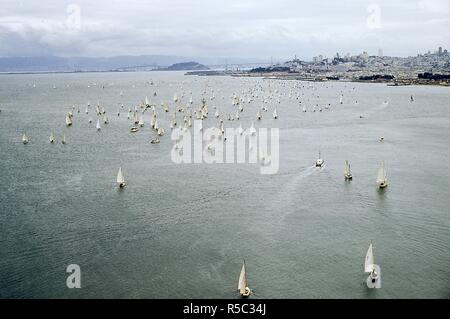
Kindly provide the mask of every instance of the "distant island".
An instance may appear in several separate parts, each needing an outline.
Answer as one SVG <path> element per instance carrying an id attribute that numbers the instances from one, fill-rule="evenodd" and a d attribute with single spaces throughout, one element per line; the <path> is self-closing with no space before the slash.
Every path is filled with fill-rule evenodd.
<path id="1" fill-rule="evenodd" d="M 172 65 L 166 68 L 161 68 L 157 70 L 177 71 L 181 71 L 198 70 L 209 70 L 209 68 L 208 67 L 197 62 L 191 61 L 189 62 L 185 62 L 172 64 Z"/>

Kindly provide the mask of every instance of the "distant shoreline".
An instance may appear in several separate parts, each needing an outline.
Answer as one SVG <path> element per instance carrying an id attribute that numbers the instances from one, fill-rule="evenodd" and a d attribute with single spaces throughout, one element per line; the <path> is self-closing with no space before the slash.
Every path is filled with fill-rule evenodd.
<path id="1" fill-rule="evenodd" d="M 239 77 L 284 80 L 292 80 L 310 82 L 335 82 L 385 84 L 392 87 L 399 87 L 415 85 L 427 85 L 445 87 L 450 87 L 450 83 L 446 82 L 440 82 L 413 78 L 409 79 L 403 79 L 391 81 L 375 80 L 363 80 L 348 78 L 330 79 L 322 77 L 305 77 L 300 74 L 261 73 L 235 72 L 228 73 L 224 71 L 214 70 L 178 70 L 156 69 L 154 70 L 103 70 L 81 71 L 42 71 L 4 72 L 0 72 L 0 75 L 21 75 L 64 74 L 102 73 L 128 73 L 151 72 L 185 72 L 184 75 L 199 76 L 224 76 Z"/>
<path id="2" fill-rule="evenodd" d="M 127 73 L 150 72 L 177 72 L 196 71 L 194 70 L 172 70 L 160 69 L 157 69 L 153 70 L 103 70 L 81 71 L 25 71 L 15 72 L 17 71 L 11 72 L 0 72 L 0 75 L 23 75 L 44 74 L 66 74 L 89 73 Z"/>

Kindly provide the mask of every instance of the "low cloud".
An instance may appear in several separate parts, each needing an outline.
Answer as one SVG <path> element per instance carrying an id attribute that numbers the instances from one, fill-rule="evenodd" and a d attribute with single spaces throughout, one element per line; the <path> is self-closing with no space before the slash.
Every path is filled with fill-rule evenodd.
<path id="1" fill-rule="evenodd" d="M 314 2 L 254 0 L 242 1 L 193 0 L 149 1 L 142 0 L 116 1 L 67 1 L 45 0 L 37 2 L 29 0 L 16 3 L 0 3 L 0 56 L 35 56 L 39 55 L 84 56 L 102 56 L 155 54 L 185 56 L 218 57 L 231 56 L 265 58 L 272 56 L 282 58 L 291 57 L 295 54 L 306 59 L 318 54 L 332 56 L 338 51 L 356 53 L 366 50 L 375 54 L 378 48 L 391 55 L 414 55 L 441 46 L 450 48 L 450 41 L 446 33 L 450 26 L 449 2 L 445 0 L 387 1 L 359 1 L 355 0 Z M 367 27 L 367 7 L 374 4 L 380 8 L 381 27 L 373 29 Z"/>

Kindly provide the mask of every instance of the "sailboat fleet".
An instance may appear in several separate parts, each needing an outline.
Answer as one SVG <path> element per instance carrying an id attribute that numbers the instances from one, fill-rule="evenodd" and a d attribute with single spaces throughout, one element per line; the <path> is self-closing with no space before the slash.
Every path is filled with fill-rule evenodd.
<path id="1" fill-rule="evenodd" d="M 150 144 L 159 144 L 161 136 L 165 135 L 165 130 L 162 125 L 166 124 L 171 129 L 180 126 L 185 130 L 190 130 L 192 126 L 192 118 L 202 120 L 199 130 L 203 130 L 203 122 L 210 119 L 215 121 L 225 140 L 224 121 L 239 121 L 237 131 L 241 136 L 244 132 L 243 119 L 254 119 L 254 115 L 249 115 L 243 112 L 256 106 L 256 100 L 261 100 L 263 105 L 259 107 L 256 112 L 257 123 L 263 120 L 263 112 L 272 112 L 273 119 L 278 119 L 277 108 L 269 105 L 280 104 L 281 93 L 277 95 L 275 90 L 266 95 L 257 88 L 252 89 L 245 89 L 240 92 L 235 92 L 231 97 L 231 111 L 223 112 L 222 106 L 211 105 L 215 117 L 210 116 L 206 88 L 203 92 L 200 104 L 196 106 L 191 92 L 182 91 L 173 94 L 173 104 L 169 105 L 167 101 L 153 103 L 146 95 L 140 106 L 130 107 L 127 114 L 127 119 L 132 125 L 130 131 L 134 133 L 145 126 L 141 131 L 152 130 L 154 137 L 150 140 Z M 372 243 L 370 243 L 365 259 L 364 272 L 368 274 L 367 282 L 378 288 L 381 282 L 381 272 L 375 263 Z M 237 289 L 241 297 L 249 297 L 254 293 L 249 287 L 246 264 L 244 260 L 239 276 Z M 96 131 L 101 131 L 100 118 L 104 118 L 104 125 L 110 122 L 104 107 L 97 104 L 95 108 L 94 118 L 97 113 Z M 378 188 L 385 188 L 388 184 L 384 161 L 382 161 L 379 168 L 376 181 Z M 116 180 L 117 187 L 122 189 L 127 186 L 121 165 L 119 167 Z M 344 179 L 348 181 L 353 179 L 350 164 L 346 159 L 344 167 Z M 66 113 L 65 120 L 66 126 L 73 126 L 73 111 Z M 320 168 L 324 167 L 324 161 L 319 150 L 319 155 L 314 165 Z M 268 159 L 267 151 L 263 149 L 260 156 L 262 166 Z M 255 136 L 256 130 L 252 120 L 249 127 L 249 133 Z M 312 112 L 322 112 L 322 108 L 317 104 L 312 107 Z M 22 136 L 22 143 L 27 144 L 29 139 L 25 131 Z M 211 89 L 209 101 L 216 101 L 216 96 Z M 290 92 L 290 98 L 299 100 L 300 96 Z M 49 139 L 50 143 L 55 143 L 55 138 L 52 131 Z M 125 112 L 123 103 L 116 112 L 119 117 L 121 110 Z M 301 111 L 306 114 L 307 110 L 305 105 L 300 103 Z M 330 112 L 331 108 L 329 104 L 324 107 L 324 112 Z M 90 102 L 87 103 L 85 114 L 89 115 Z M 66 145 L 66 137 L 63 133 L 61 143 Z M 339 104 L 343 104 L 343 93 L 339 98 Z M 263 122 L 271 119 L 270 115 L 265 117 Z M 89 123 L 93 122 L 93 118 L 89 116 Z M 217 100 L 220 100 L 220 95 L 217 91 Z M 147 122 L 143 121 L 145 115 Z M 122 91 L 119 96 L 124 96 Z M 226 100 L 224 95 L 221 100 Z M 75 126 L 80 122 L 75 121 Z M 111 119 L 111 123 L 117 120 Z M 187 102 L 185 96 L 189 97 Z M 152 96 L 157 96 L 156 92 Z"/>

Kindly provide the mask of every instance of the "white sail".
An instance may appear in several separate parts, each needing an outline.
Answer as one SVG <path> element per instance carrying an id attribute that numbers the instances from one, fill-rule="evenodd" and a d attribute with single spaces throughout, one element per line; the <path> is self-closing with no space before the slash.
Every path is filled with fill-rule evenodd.
<path id="1" fill-rule="evenodd" d="M 97 119 L 97 123 L 96 126 L 97 130 L 100 130 L 101 128 L 99 119 Z"/>
<path id="2" fill-rule="evenodd" d="M 345 168 L 344 172 L 346 176 L 350 175 L 350 166 L 347 160 L 345 162 Z"/>
<path id="3" fill-rule="evenodd" d="M 24 144 L 28 143 L 28 138 L 26 134 L 24 133 L 23 132 L 22 141 Z"/>
<path id="4" fill-rule="evenodd" d="M 372 272 L 374 263 L 373 247 L 371 242 L 370 245 L 367 251 L 365 259 L 365 263 L 364 268 L 365 268 L 365 272 L 368 273 Z"/>
<path id="5" fill-rule="evenodd" d="M 63 143 L 61 144 L 66 144 L 65 134 L 63 134 L 63 137 L 61 142 Z"/>
<path id="6" fill-rule="evenodd" d="M 277 111 L 275 108 L 273 112 L 273 116 L 276 120 L 277 116 Z"/>
<path id="7" fill-rule="evenodd" d="M 144 124 L 143 115 L 142 113 L 141 116 L 139 120 L 139 123 L 137 123 L 141 126 L 145 125 Z"/>
<path id="8" fill-rule="evenodd" d="M 122 168 L 120 166 L 118 171 L 117 178 L 117 182 L 118 184 L 122 184 L 125 183 L 124 177 L 122 172 Z"/>
<path id="9" fill-rule="evenodd" d="M 381 162 L 381 165 L 378 171 L 377 182 L 379 184 L 385 183 L 386 179 L 386 174 L 384 166 L 384 162 Z"/>
<path id="10" fill-rule="evenodd" d="M 150 105 L 150 103 L 147 96 L 145 98 L 145 105 L 148 106 Z"/>
<path id="11" fill-rule="evenodd" d="M 65 121 L 67 126 L 68 126 L 72 125 L 72 121 L 70 117 L 68 116 L 70 115 L 66 115 Z"/>
<path id="12" fill-rule="evenodd" d="M 49 138 L 50 142 L 54 142 L 55 138 L 54 140 L 54 136 L 53 132 L 52 132 Z"/>
<path id="13" fill-rule="evenodd" d="M 243 294 L 245 293 L 245 289 L 247 286 L 247 276 L 246 274 L 245 261 L 242 266 L 239 278 L 238 285 L 238 289 L 241 294 Z"/>

